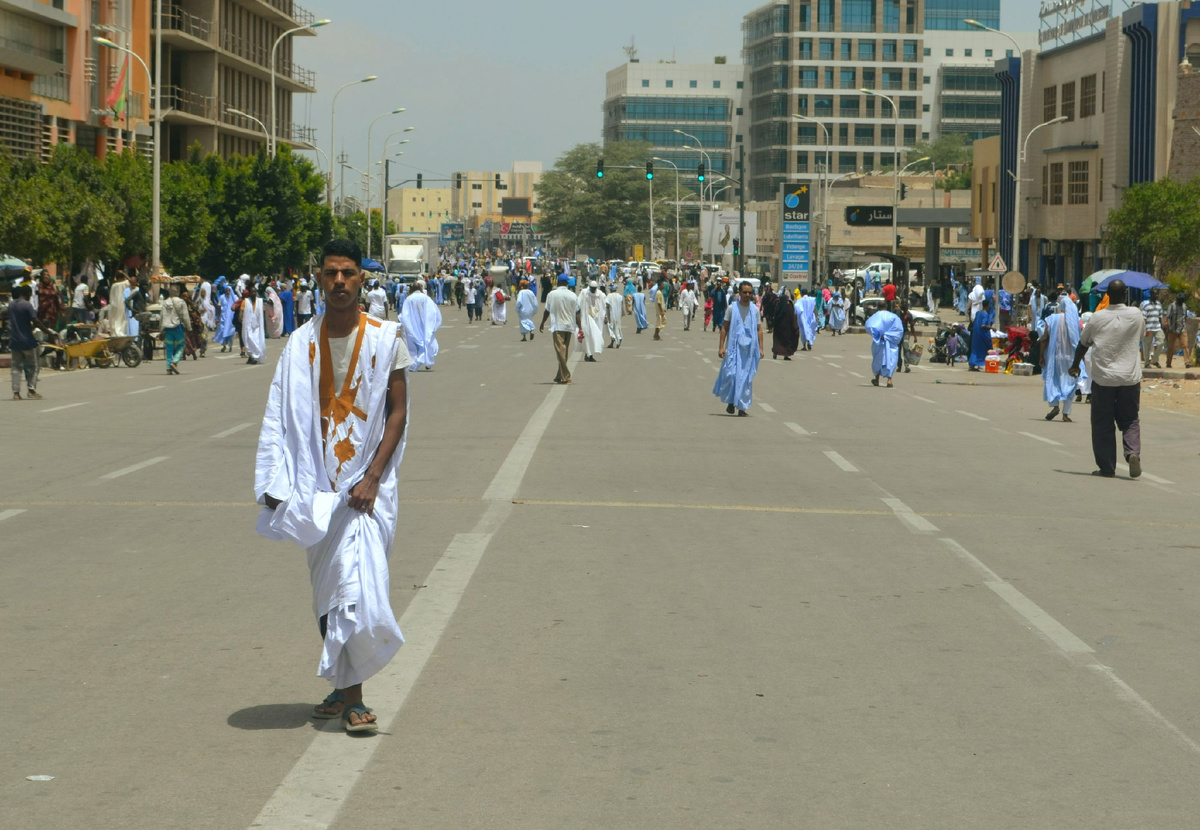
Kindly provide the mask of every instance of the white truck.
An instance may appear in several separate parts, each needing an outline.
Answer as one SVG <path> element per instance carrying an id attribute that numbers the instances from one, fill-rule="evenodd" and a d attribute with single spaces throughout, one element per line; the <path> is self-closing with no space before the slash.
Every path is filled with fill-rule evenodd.
<path id="1" fill-rule="evenodd" d="M 395 234 L 385 237 L 384 244 L 386 258 L 384 262 L 388 278 L 398 276 L 402 282 L 411 282 L 425 278 L 436 265 L 438 260 L 438 237 L 434 235 Z"/>

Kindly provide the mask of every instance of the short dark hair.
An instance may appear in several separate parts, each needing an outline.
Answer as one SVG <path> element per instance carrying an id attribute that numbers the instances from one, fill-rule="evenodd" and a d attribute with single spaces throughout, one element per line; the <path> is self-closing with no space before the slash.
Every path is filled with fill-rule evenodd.
<path id="1" fill-rule="evenodd" d="M 345 238 L 331 240 L 325 244 L 322 250 L 322 261 L 330 256 L 350 258 L 355 264 L 361 270 L 363 257 L 361 247 L 353 240 Z"/>
<path id="2" fill-rule="evenodd" d="M 743 287 L 749 287 L 754 290 L 752 283 L 746 280 L 744 280 L 739 283 L 739 294 Z"/>
<path id="3" fill-rule="evenodd" d="M 17 286 L 13 289 L 12 294 L 15 297 L 27 300 L 31 299 L 32 295 L 32 286 L 26 283 Z"/>

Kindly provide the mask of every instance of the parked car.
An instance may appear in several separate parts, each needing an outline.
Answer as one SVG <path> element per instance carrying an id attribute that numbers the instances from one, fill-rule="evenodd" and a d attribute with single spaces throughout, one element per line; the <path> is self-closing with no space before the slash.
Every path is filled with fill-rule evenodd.
<path id="1" fill-rule="evenodd" d="M 885 307 L 885 302 L 882 297 L 864 297 L 853 313 L 851 321 L 855 324 L 863 324 L 871 315 Z M 929 327 L 936 327 L 941 325 L 940 318 L 922 309 L 909 306 L 916 326 Z"/>

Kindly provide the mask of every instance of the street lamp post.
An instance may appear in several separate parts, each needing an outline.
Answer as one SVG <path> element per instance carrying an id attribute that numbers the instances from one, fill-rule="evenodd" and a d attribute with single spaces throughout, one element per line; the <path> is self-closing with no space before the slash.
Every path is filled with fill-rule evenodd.
<path id="1" fill-rule="evenodd" d="M 392 115 L 405 112 L 405 108 L 400 107 L 376 116 L 369 124 L 368 129 L 367 154 L 368 166 L 370 165 L 372 157 L 371 145 L 372 131 L 376 122 L 382 118 Z M 367 206 L 367 247 L 366 256 L 370 259 L 371 249 L 371 217 L 370 194 L 368 190 Z"/>
<path id="2" fill-rule="evenodd" d="M 897 220 L 898 212 L 899 190 L 900 127 L 898 109 L 896 102 L 893 98 L 874 90 L 861 88 L 860 92 L 881 98 L 889 102 L 893 108 L 894 126 L 893 203 L 892 243 L 892 256 L 898 255 L 898 227 Z"/>
<path id="3" fill-rule="evenodd" d="M 675 171 L 676 197 L 676 247 L 675 251 L 676 255 L 676 261 L 681 263 L 682 259 L 680 248 L 680 205 L 679 182 L 679 173 L 678 166 L 674 163 L 666 159 L 659 157 L 654 157 L 653 160 L 666 163 L 673 167 Z"/>
<path id="4" fill-rule="evenodd" d="M 1028 143 L 1033 134 L 1042 128 L 1067 121 L 1067 116 L 1059 116 L 1034 126 L 1025 137 L 1016 160 L 1017 173 L 1013 175 L 1014 181 L 1014 194 L 1015 198 L 1013 226 L 1013 242 L 1012 251 L 1013 261 L 1010 265 L 1010 270 L 1018 270 L 1017 257 L 1019 253 L 1019 240 L 1022 188 L 1023 180 L 1021 174 L 1026 160 Z M 997 279 L 997 290 L 995 296 L 998 305 L 999 299 L 999 273 Z M 997 308 L 997 322 L 999 317 Z"/>
<path id="5" fill-rule="evenodd" d="M 161 0 L 158 0 L 156 11 L 156 62 L 155 73 L 151 73 L 145 61 L 132 50 L 122 46 L 104 37 L 93 37 L 96 43 L 122 52 L 135 58 L 146 72 L 148 81 L 152 87 L 154 100 L 152 180 L 152 244 L 151 275 L 157 275 L 161 269 L 161 131 L 162 127 L 161 88 L 161 35 L 162 15 Z"/>
<path id="6" fill-rule="evenodd" d="M 370 75 L 364 78 L 344 84 L 336 91 L 331 104 L 331 144 L 330 157 L 331 161 L 336 159 L 335 133 L 336 125 L 336 105 L 338 96 L 348 87 L 377 80 L 378 76 Z M 333 200 L 333 171 L 331 167 L 329 182 L 327 186 L 327 199 L 331 213 L 334 209 Z"/>
<path id="7" fill-rule="evenodd" d="M 708 174 L 715 174 L 710 157 L 704 150 L 702 142 L 697 136 L 675 128 L 673 132 L 690 139 L 695 142 L 695 147 L 683 144 L 682 149 L 689 150 L 696 150 L 703 158 L 707 166 Z M 708 201 L 712 202 L 712 186 L 710 182 L 701 183 L 700 191 L 701 211 L 701 223 L 703 219 L 704 205 L 705 201 L 704 194 L 705 186 L 707 185 L 709 193 Z M 701 230 L 701 261 L 703 261 L 703 250 L 702 227 Z M 711 235 L 711 221 L 710 223 L 710 237 Z"/>
<path id="8" fill-rule="evenodd" d="M 823 228 L 828 226 L 828 207 L 825 201 L 825 193 L 824 182 L 827 177 L 829 168 L 829 158 L 831 151 L 831 139 L 829 129 L 822 121 L 797 113 L 792 116 L 797 119 L 810 122 L 818 125 L 824 130 L 826 141 L 824 157 L 824 162 L 819 171 L 818 192 L 821 196 L 821 213 Z M 823 266 L 826 248 L 826 241 L 818 234 L 819 253 L 817 261 L 823 279 L 826 270 Z"/>
<path id="9" fill-rule="evenodd" d="M 253 121 L 263 130 L 267 145 L 270 146 L 270 134 L 265 124 L 259 119 L 241 110 L 230 107 L 226 107 L 226 112 L 232 115 L 242 117 Z"/>
<path id="10" fill-rule="evenodd" d="M 383 142 L 383 150 L 381 154 L 381 239 L 387 235 L 387 209 L 388 187 L 388 166 L 385 159 L 392 138 L 405 133 L 412 132 L 414 128 L 410 126 L 387 135 Z M 397 143 L 402 144 L 408 143 L 407 139 Z M 396 155 L 403 155 L 402 152 Z M 381 250 L 381 255 L 385 253 Z"/>
<path id="11" fill-rule="evenodd" d="M 332 23 L 330 19 L 322 19 L 312 23 L 290 29 L 284 32 L 276 38 L 272 46 L 270 62 L 271 66 L 271 128 L 268 134 L 268 155 L 273 156 L 277 148 L 276 83 L 276 49 L 281 41 L 286 37 L 300 31 L 313 29 Z"/>

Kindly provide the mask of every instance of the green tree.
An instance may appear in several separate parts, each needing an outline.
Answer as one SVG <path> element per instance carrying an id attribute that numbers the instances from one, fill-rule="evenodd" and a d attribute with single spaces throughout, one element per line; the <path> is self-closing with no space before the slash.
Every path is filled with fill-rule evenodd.
<path id="1" fill-rule="evenodd" d="M 558 239 L 569 248 L 591 248 L 603 250 L 606 257 L 628 254 L 634 244 L 647 241 L 649 229 L 648 182 L 645 177 L 644 168 L 651 155 L 651 145 L 646 142 L 611 142 L 603 146 L 597 143 L 580 144 L 564 153 L 535 188 L 542 212 L 540 230 Z M 602 156 L 605 162 L 605 177 L 596 178 L 596 163 Z M 656 230 L 662 230 L 662 222 L 656 209 Z M 669 166 L 655 172 L 665 172 Z"/>
<path id="2" fill-rule="evenodd" d="M 357 242 L 365 256 L 367 249 L 367 214 L 361 210 L 346 215 L 333 218 L 332 238 L 347 238 Z M 380 209 L 371 209 L 371 244 L 370 249 L 372 257 L 382 262 L 384 234 L 382 228 L 382 214 Z M 389 221 L 387 234 L 397 233 L 395 222 Z"/>
<path id="3" fill-rule="evenodd" d="M 171 274 L 195 274 L 201 272 L 201 262 L 209 246 L 215 222 L 210 203 L 209 182 L 202 165 L 191 159 L 165 164 L 162 169 L 161 254 L 164 268 Z"/>
<path id="4" fill-rule="evenodd" d="M 1186 183 L 1167 179 L 1133 185 L 1124 194 L 1120 207 L 1109 212 L 1104 241 L 1110 248 L 1114 261 L 1126 267 L 1153 273 L 1161 279 L 1175 271 L 1186 270 L 1194 266 L 1200 257 L 1200 176 Z"/>
<path id="5" fill-rule="evenodd" d="M 52 151 L 50 161 L 37 171 L 36 177 L 44 182 L 45 188 L 31 196 L 40 201 L 45 220 L 45 232 L 33 241 L 27 253 L 42 262 L 57 262 L 66 271 L 73 272 L 89 259 L 113 259 L 120 255 L 121 239 L 118 223 L 121 208 L 106 182 L 100 163 L 93 157 L 73 144 L 60 143 Z"/>
<path id="6" fill-rule="evenodd" d="M 119 238 L 116 251 L 117 257 L 122 262 L 137 256 L 148 262 L 151 256 L 152 240 L 153 186 L 151 166 L 142 155 L 126 148 L 122 153 L 109 153 L 100 168 L 102 179 L 116 209 L 115 221 Z M 165 195 L 167 189 L 164 184 L 163 191 Z"/>
<path id="7" fill-rule="evenodd" d="M 934 172 L 942 175 L 937 182 L 937 187 L 944 190 L 970 189 L 973 158 L 973 147 L 964 134 L 951 133 L 940 136 L 937 140 L 916 142 L 908 152 L 907 157 L 911 162 L 927 156 L 929 161 L 912 167 L 915 172 Z M 890 164 L 886 169 L 891 170 Z"/>

